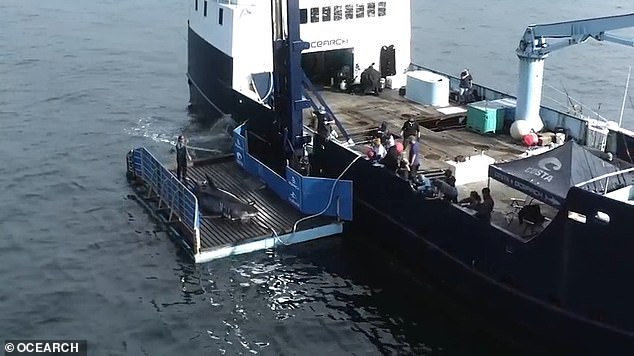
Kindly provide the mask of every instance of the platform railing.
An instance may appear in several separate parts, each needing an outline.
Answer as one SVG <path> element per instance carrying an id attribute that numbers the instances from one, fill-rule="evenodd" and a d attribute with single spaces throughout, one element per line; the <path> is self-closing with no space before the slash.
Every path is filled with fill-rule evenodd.
<path id="1" fill-rule="evenodd" d="M 631 183 L 632 176 L 634 176 L 634 167 L 625 169 L 605 174 L 577 184 L 575 186 L 603 194 L 607 194 L 610 186 L 610 182 L 616 180 L 616 184 L 624 187 L 630 185 Z M 594 185 L 594 189 L 590 189 L 590 184 Z M 597 183 L 599 183 L 598 185 L 601 189 L 597 189 Z"/>
<path id="2" fill-rule="evenodd" d="M 167 219 L 169 223 L 175 219 L 181 222 L 191 234 L 191 240 L 188 242 L 194 250 L 197 255 L 200 251 L 200 216 L 197 199 L 193 193 L 182 184 L 171 171 L 170 171 L 145 148 L 141 147 L 133 150 L 132 155 L 132 163 L 135 176 L 141 179 L 145 184 L 147 188 L 147 200 L 154 197 L 158 198 L 158 206 L 159 212 L 168 211 Z"/>

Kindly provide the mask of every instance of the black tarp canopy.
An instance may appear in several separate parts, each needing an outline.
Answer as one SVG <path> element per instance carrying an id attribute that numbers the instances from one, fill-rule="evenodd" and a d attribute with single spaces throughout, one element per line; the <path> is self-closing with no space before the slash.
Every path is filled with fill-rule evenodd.
<path id="1" fill-rule="evenodd" d="M 506 185 L 523 192 L 547 204 L 557 207 L 563 205 L 569 189 L 578 184 L 606 174 L 618 171 L 618 167 L 596 156 L 572 140 L 563 145 L 541 154 L 509 162 L 489 165 L 489 177 L 501 182 Z M 586 188 L 602 193 L 605 189 L 606 181 L 602 179 L 588 185 Z M 623 177 L 608 180 L 608 192 L 624 185 Z"/>

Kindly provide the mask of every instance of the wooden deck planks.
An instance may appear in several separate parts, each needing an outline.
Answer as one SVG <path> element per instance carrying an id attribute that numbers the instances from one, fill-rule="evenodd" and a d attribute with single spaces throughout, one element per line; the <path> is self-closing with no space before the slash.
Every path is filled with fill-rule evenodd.
<path id="1" fill-rule="evenodd" d="M 389 130 L 394 134 L 399 135 L 401 126 L 412 115 L 419 123 L 437 120 L 454 119 L 458 116 L 466 116 L 466 111 L 462 114 L 445 114 L 432 107 L 426 107 L 412 102 L 398 95 L 397 90 L 384 90 L 379 96 L 365 95 L 354 95 L 324 90 L 321 94 L 347 130 L 351 132 L 359 133 L 377 128 L 383 121 L 387 122 Z M 483 152 L 499 161 L 509 160 L 524 152 L 525 148 L 515 143 L 508 135 L 481 135 L 463 128 L 454 129 L 436 132 L 421 126 L 421 151 L 423 159 L 421 163 L 421 169 L 443 169 L 448 167 L 445 161 L 452 160 L 458 155 L 469 156 Z M 355 150 L 365 150 L 365 143 L 355 146 Z M 457 109 L 464 108 L 459 106 L 452 106 Z"/>
<path id="2" fill-rule="evenodd" d="M 259 213 L 255 220 L 248 223 L 234 222 L 221 218 L 203 218 L 201 226 L 201 249 L 208 249 L 235 243 L 253 238 L 272 235 L 274 231 L 279 234 L 290 231 L 295 221 L 305 216 L 296 210 L 288 203 L 284 201 L 271 191 L 264 188 L 264 185 L 255 178 L 250 176 L 245 172 L 231 159 L 223 162 L 195 165 L 189 169 L 189 175 L 192 179 L 203 180 L 207 174 L 219 188 L 229 191 L 245 202 L 253 202 Z"/>

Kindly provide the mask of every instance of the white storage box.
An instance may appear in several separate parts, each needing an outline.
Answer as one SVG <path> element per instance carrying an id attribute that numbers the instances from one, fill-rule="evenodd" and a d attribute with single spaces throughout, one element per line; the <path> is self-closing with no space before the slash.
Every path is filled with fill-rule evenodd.
<path id="1" fill-rule="evenodd" d="M 605 151 L 609 130 L 606 125 L 596 125 L 590 124 L 587 126 L 586 145 L 590 147 L 597 149 L 601 151 Z"/>
<path id="2" fill-rule="evenodd" d="M 483 154 L 466 157 L 465 162 L 446 161 L 446 163 L 450 165 L 454 176 L 456 179 L 456 186 L 477 182 L 485 182 L 489 179 L 488 171 L 490 165 L 495 163 L 495 159 Z"/>
<path id="3" fill-rule="evenodd" d="M 427 71 L 420 70 L 407 73 L 406 98 L 415 102 L 425 105 L 429 105 L 439 107 L 445 107 L 449 105 L 449 78 Z"/>
<path id="4" fill-rule="evenodd" d="M 407 78 L 405 74 L 396 74 L 398 75 L 391 76 L 387 76 L 386 79 L 386 88 L 399 90 L 402 87 L 406 86 L 407 82 Z"/>

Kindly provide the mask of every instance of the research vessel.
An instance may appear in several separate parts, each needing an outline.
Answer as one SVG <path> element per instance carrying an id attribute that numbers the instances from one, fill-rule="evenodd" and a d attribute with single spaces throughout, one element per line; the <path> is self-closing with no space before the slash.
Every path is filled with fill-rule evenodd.
<path id="1" fill-rule="evenodd" d="M 393 0 L 360 2 L 302 0 L 298 1 L 190 0 L 188 28 L 188 79 L 192 106 L 209 116 L 230 115 L 238 122 L 234 152 L 239 165 L 245 157 L 269 167 L 279 178 L 288 179 L 288 167 L 306 176 L 352 181 L 354 215 L 345 228 L 392 251 L 405 264 L 461 296 L 466 303 L 555 342 L 587 352 L 622 354 L 634 348 L 634 288 L 627 282 L 634 269 L 634 260 L 629 255 L 634 249 L 630 220 L 634 215 L 634 187 L 631 174 L 634 134 L 614 122 L 589 118 L 540 105 L 544 61 L 552 52 L 591 39 L 631 45 L 632 40 L 615 36 L 609 31 L 634 26 L 634 14 L 528 26 L 515 51 L 520 59 L 517 98 L 473 82 L 463 103 L 459 78 L 410 62 L 411 22 L 410 1 Z M 402 122 L 412 119 L 419 125 L 421 165 L 418 174 L 425 179 L 438 177 L 448 170 L 452 171 L 460 198 L 488 186 L 495 202 L 490 221 L 479 219 L 475 211 L 426 193 L 385 166 L 366 156 L 377 128 L 384 122 L 399 143 Z M 519 138 L 536 135 L 538 146 L 525 147 Z M 537 215 L 527 218 L 527 207 L 539 207 Z"/>

